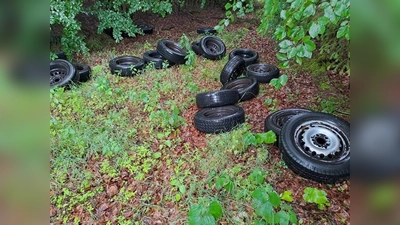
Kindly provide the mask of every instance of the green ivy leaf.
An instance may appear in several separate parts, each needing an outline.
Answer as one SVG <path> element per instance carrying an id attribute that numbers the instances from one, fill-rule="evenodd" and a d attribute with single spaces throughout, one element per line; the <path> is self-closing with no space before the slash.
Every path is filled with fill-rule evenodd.
<path id="1" fill-rule="evenodd" d="M 160 158 L 161 156 L 161 152 L 156 152 L 153 154 L 153 158 L 156 159 Z"/>
<path id="2" fill-rule="evenodd" d="M 216 186 L 217 190 L 221 190 L 225 185 L 226 183 L 226 178 L 223 176 L 219 177 L 216 181 Z"/>
<path id="3" fill-rule="evenodd" d="M 324 16 L 317 19 L 318 24 L 323 25 L 324 26 L 328 24 L 330 20 L 328 19 L 330 18 L 328 18 Z"/>
<path id="4" fill-rule="evenodd" d="M 238 8 L 242 8 L 242 2 L 240 1 L 239 0 L 236 4 L 237 9 Z"/>
<path id="5" fill-rule="evenodd" d="M 216 222 L 214 216 L 210 213 L 208 208 L 204 207 L 204 206 L 199 204 L 195 204 L 191 206 L 188 215 L 188 224 L 191 225 L 200 225 L 198 224 L 207 225 L 216 225 Z"/>
<path id="6" fill-rule="evenodd" d="M 323 210 L 325 207 L 325 205 L 330 205 L 326 196 L 327 195 L 325 191 L 314 188 L 312 188 L 308 187 L 304 189 L 303 199 L 307 202 L 311 203 L 315 203 L 317 204 L 319 209 Z"/>
<path id="7" fill-rule="evenodd" d="M 284 192 L 281 196 L 281 199 L 286 201 L 288 202 L 292 202 L 293 200 L 291 191 L 287 191 L 289 190 L 285 191 Z"/>
<path id="8" fill-rule="evenodd" d="M 222 209 L 222 208 L 219 202 L 215 201 L 214 201 L 210 203 L 209 209 L 210 213 L 214 216 L 215 219 L 217 219 L 221 218 L 223 214 Z"/>
<path id="9" fill-rule="evenodd" d="M 328 7 L 324 9 L 324 16 L 328 18 L 331 22 L 335 24 L 337 23 L 336 16 L 331 6 L 328 6 Z"/>
<path id="10" fill-rule="evenodd" d="M 228 3 L 226 3 L 225 8 L 225 10 L 229 10 L 232 6 L 232 3 L 231 5 L 228 1 Z"/>
<path id="11" fill-rule="evenodd" d="M 257 139 L 259 139 L 259 142 L 262 143 L 271 144 L 276 142 L 277 138 L 276 139 L 276 134 L 272 131 L 267 131 L 269 132 L 261 133 L 257 133 L 256 136 L 257 134 Z"/>
<path id="12" fill-rule="evenodd" d="M 288 19 L 287 18 L 287 14 L 288 14 L 287 10 L 281 10 L 280 15 L 280 17 L 284 20 Z"/>
<path id="13" fill-rule="evenodd" d="M 322 29 L 321 26 L 321 24 L 313 22 L 312 23 L 312 24 L 309 30 L 309 33 L 312 38 L 314 38 L 318 36 L 318 34 L 320 34 Z"/>
<path id="14" fill-rule="evenodd" d="M 277 53 L 276 55 L 278 60 L 282 61 L 287 60 L 286 54 L 281 53 Z"/>
<path id="15" fill-rule="evenodd" d="M 265 172 L 262 170 L 258 168 L 255 168 L 251 174 L 249 175 L 249 179 L 255 182 L 255 184 L 260 185 L 264 182 L 264 178 Z"/>
<path id="16" fill-rule="evenodd" d="M 287 56 L 289 60 L 290 59 L 292 58 L 295 57 L 298 52 L 298 48 L 296 47 L 292 47 L 289 52 Z"/>
<path id="17" fill-rule="evenodd" d="M 269 196 L 264 188 L 258 188 L 250 195 L 253 197 L 252 206 L 255 210 L 255 213 L 263 218 L 268 221 L 271 221 L 271 218 L 273 218 L 274 211 L 273 210 L 273 206 L 269 200 Z"/>
<path id="18" fill-rule="evenodd" d="M 277 40 L 283 40 L 286 36 L 286 32 L 284 28 L 285 27 L 279 26 L 278 26 L 275 31 L 274 33 L 274 37 L 275 36 Z"/>
<path id="19" fill-rule="evenodd" d="M 293 43 L 293 42 L 289 40 L 285 40 L 279 43 L 279 47 L 282 49 L 286 49 L 294 44 Z"/>
<path id="20" fill-rule="evenodd" d="M 346 12 L 348 9 L 345 4 L 337 4 L 334 9 L 334 12 L 337 16 L 342 17 L 346 14 Z"/>
<path id="21" fill-rule="evenodd" d="M 311 52 L 315 50 L 316 49 L 316 45 L 315 45 L 314 41 L 311 40 L 309 36 L 306 37 L 308 38 L 303 38 L 303 42 L 306 49 Z"/>
<path id="22" fill-rule="evenodd" d="M 269 197 L 269 199 L 272 204 L 275 208 L 279 206 L 280 206 L 281 202 L 279 195 L 274 191 L 268 193 Z"/>
<path id="23" fill-rule="evenodd" d="M 302 65 L 302 58 L 298 56 L 295 57 L 295 62 L 299 64 L 300 65 Z"/>
<path id="24" fill-rule="evenodd" d="M 289 61 L 285 61 L 279 64 L 279 68 L 280 68 L 284 69 L 289 68 Z M 271 82 L 273 80 L 272 78 Z M 274 79 L 276 79 L 275 77 Z"/>
<path id="25" fill-rule="evenodd" d="M 244 142 L 246 146 L 251 146 L 249 145 L 257 146 L 257 141 L 255 135 L 252 134 L 254 133 L 247 132 L 244 137 Z"/>
<path id="26" fill-rule="evenodd" d="M 274 215 L 274 222 L 275 224 L 284 225 L 288 225 L 289 223 L 289 214 L 287 212 L 280 210 L 282 211 L 280 211 Z"/>
<path id="27" fill-rule="evenodd" d="M 316 6 L 313 4 L 311 4 L 305 8 L 303 12 L 303 16 L 306 17 L 306 18 L 314 15 L 316 11 Z"/>
<path id="28" fill-rule="evenodd" d="M 300 40 L 305 36 L 305 32 L 303 28 L 304 27 L 297 26 L 295 27 L 288 32 L 290 38 L 296 42 L 296 43 Z"/>

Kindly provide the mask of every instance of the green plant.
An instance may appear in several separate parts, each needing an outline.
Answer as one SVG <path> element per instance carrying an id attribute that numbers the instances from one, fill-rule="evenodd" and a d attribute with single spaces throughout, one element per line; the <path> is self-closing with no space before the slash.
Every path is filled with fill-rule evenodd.
<path id="1" fill-rule="evenodd" d="M 269 85 L 270 85 L 275 88 L 276 91 L 280 89 L 282 86 L 286 85 L 286 84 L 288 80 L 288 76 L 285 74 L 284 74 L 279 77 L 280 78 L 275 78 L 271 79 L 270 83 L 269 81 Z"/>
<path id="2" fill-rule="evenodd" d="M 268 108 L 268 110 L 272 111 L 276 111 L 277 109 L 278 103 L 277 99 L 267 98 L 266 98 L 264 102 L 264 103 Z"/>
<path id="3" fill-rule="evenodd" d="M 316 189 L 317 188 L 314 188 L 308 187 L 304 189 L 303 199 L 307 202 L 309 203 L 313 203 L 317 204 L 318 209 L 323 210 L 325 209 L 325 206 L 330 206 L 330 204 L 326 196 L 327 195 L 325 191 Z"/>
<path id="4" fill-rule="evenodd" d="M 288 225 L 290 221 L 293 224 L 297 224 L 297 217 L 292 208 L 288 205 L 282 203 L 279 195 L 269 186 L 256 189 L 251 195 L 253 199 L 252 202 L 252 206 L 255 210 L 255 214 L 263 218 L 257 221 L 258 224 L 262 224 L 266 222 L 268 224 L 273 224 Z"/>
<path id="5" fill-rule="evenodd" d="M 200 202 L 201 203 L 191 205 L 188 215 L 188 224 L 191 225 L 200 225 L 198 224 L 207 225 L 213 225 L 217 224 L 215 220 L 221 218 L 223 214 L 223 210 L 221 205 L 218 201 L 214 200 L 210 202 L 210 201 L 211 200 L 202 198 Z"/>

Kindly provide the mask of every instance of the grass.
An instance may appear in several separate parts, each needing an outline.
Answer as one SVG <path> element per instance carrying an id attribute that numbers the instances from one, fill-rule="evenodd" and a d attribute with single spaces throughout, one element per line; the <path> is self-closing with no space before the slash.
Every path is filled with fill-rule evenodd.
<path id="1" fill-rule="evenodd" d="M 152 44 L 147 42 L 140 47 L 136 46 L 119 53 L 114 49 L 104 49 L 90 56 L 89 61 L 96 61 L 100 58 L 101 64 L 92 67 L 92 79 L 86 83 L 68 90 L 58 88 L 50 90 L 50 142 L 51 146 L 50 171 L 50 204 L 58 212 L 49 219 L 55 223 L 70 223 L 79 224 L 83 218 L 90 218 L 95 221 L 101 218 L 107 208 L 102 209 L 103 204 L 120 209 L 111 223 L 128 224 L 143 224 L 149 215 L 159 215 L 164 218 L 168 217 L 170 223 L 183 224 L 187 221 L 187 213 L 192 205 L 197 203 L 208 204 L 214 200 L 221 203 L 225 215 L 219 220 L 232 224 L 250 224 L 259 220 L 250 206 L 252 198 L 250 194 L 258 188 L 269 185 L 266 178 L 273 173 L 280 173 L 285 166 L 282 161 L 269 164 L 265 163 L 270 157 L 268 143 L 254 143 L 254 136 L 246 123 L 234 131 L 218 135 L 209 135 L 196 139 L 205 143 L 202 148 L 181 139 L 191 125 L 191 118 L 185 117 L 185 112 L 192 109 L 195 104 L 195 95 L 199 92 L 219 89 L 219 73 L 228 59 L 228 55 L 220 61 L 205 60 L 196 56 L 194 64 L 159 70 L 148 68 L 140 75 L 130 78 L 124 78 L 109 74 L 107 59 L 126 54 L 140 55 L 151 48 Z M 231 50 L 239 40 L 244 39 L 248 32 L 246 28 L 234 33 L 225 33 L 222 38 Z M 265 106 L 275 108 L 277 103 L 271 99 Z M 110 186 L 117 185 L 117 193 L 112 193 Z M 175 213 L 169 216 L 168 211 L 172 206 Z"/>

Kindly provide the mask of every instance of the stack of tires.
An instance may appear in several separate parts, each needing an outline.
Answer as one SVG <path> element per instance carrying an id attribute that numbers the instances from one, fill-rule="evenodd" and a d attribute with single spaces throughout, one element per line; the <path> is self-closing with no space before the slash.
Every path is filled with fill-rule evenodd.
<path id="1" fill-rule="evenodd" d="M 65 87 L 69 88 L 71 85 L 80 83 L 81 82 L 85 82 L 89 80 L 91 75 L 91 69 L 88 65 L 80 63 L 72 63 L 67 60 L 66 55 L 62 52 L 58 52 L 55 54 L 59 57 L 55 60 L 50 60 L 50 88 L 57 87 Z"/>
<path id="2" fill-rule="evenodd" d="M 156 50 L 148 51 L 144 53 L 142 58 L 135 56 L 121 56 L 113 58 L 109 63 L 109 66 L 112 74 L 115 74 L 121 76 L 133 76 L 138 74 L 142 71 L 146 64 L 151 64 L 157 69 L 162 69 L 169 66 L 173 65 L 184 64 L 186 60 L 187 51 L 174 41 L 163 39 L 158 42 Z"/>
<path id="3" fill-rule="evenodd" d="M 278 144 L 283 160 L 289 168 L 302 177 L 319 182 L 326 183 L 337 183 L 349 179 L 350 175 L 350 123 L 336 116 L 330 114 L 319 112 L 313 112 L 307 109 L 295 108 L 289 108 L 274 112 L 265 118 L 265 132 L 272 130 L 278 136 L 279 144 Z"/>

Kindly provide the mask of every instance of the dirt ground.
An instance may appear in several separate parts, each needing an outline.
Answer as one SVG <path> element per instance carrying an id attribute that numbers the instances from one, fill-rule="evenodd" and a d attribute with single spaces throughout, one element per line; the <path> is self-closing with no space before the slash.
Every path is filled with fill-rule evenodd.
<path id="1" fill-rule="evenodd" d="M 299 219 L 303 219 L 303 224 L 350 224 L 350 181 L 330 186 L 318 183 L 301 178 L 288 169 L 283 169 L 283 173 L 277 177 L 272 175 L 267 178 L 269 183 L 280 193 L 286 190 L 299 190 L 292 194 L 294 199 L 299 199 L 291 203 Z M 349 99 L 350 92 L 349 85 L 349 76 L 326 71 L 327 81 L 331 88 L 324 92 L 317 83 L 318 77 L 313 76 L 312 71 L 294 74 L 288 73 L 289 79 L 288 84 L 276 92 L 271 86 L 265 84 L 264 87 L 267 91 L 262 95 L 250 101 L 243 103 L 243 107 L 249 118 L 248 122 L 253 132 L 263 132 L 265 116 L 271 113 L 263 101 L 267 98 L 277 99 L 278 103 L 276 109 L 293 108 L 309 108 L 313 105 L 319 105 L 318 101 L 314 96 L 330 97 L 331 96 Z M 211 5 L 205 11 L 195 7 L 188 7 L 164 18 L 148 13 L 138 13 L 133 16 L 134 22 L 138 24 L 148 24 L 154 27 L 154 33 L 150 35 L 139 36 L 125 39 L 120 43 L 114 46 L 117 52 L 122 52 L 130 45 L 134 43 L 154 43 L 161 38 L 166 39 L 178 40 L 183 33 L 191 37 L 196 36 L 196 28 L 201 27 L 214 27 L 224 16 L 224 12 L 220 7 Z M 244 27 L 249 30 L 248 37 L 234 48 L 247 48 L 257 50 L 260 57 L 260 61 L 278 65 L 278 61 L 275 56 L 276 52 L 275 48 L 276 42 L 257 34 L 258 21 L 249 15 L 230 25 L 226 30 L 233 31 Z M 194 128 L 192 120 L 194 114 L 198 109 L 194 106 L 182 114 L 188 125 L 183 127 L 180 133 L 181 139 L 192 146 L 200 148 L 206 145 L 205 140 L 205 134 L 199 132 Z M 331 204 L 325 211 L 318 210 L 316 206 L 299 201 L 302 197 L 302 189 L 312 186 L 326 191 Z M 176 207 L 172 206 L 168 212 L 159 211 L 149 212 L 148 219 L 144 224 L 169 224 L 167 216 L 173 220 L 183 212 L 176 212 Z M 97 34 L 96 22 L 93 18 L 80 16 L 82 24 L 82 31 L 89 39 Z M 101 224 L 120 210 L 119 205 L 110 205 L 104 206 L 100 204 L 98 209 L 104 213 L 97 215 Z M 269 151 L 271 155 L 271 164 L 280 160 L 279 148 L 271 146 Z M 350 108 L 350 103 L 346 102 L 341 106 L 343 111 Z M 128 177 L 121 177 L 121 179 L 135 184 L 135 181 Z M 337 114 L 348 121 L 351 117 L 346 114 Z M 90 62 L 92 66 L 103 63 L 99 60 Z M 51 206 L 50 213 L 53 217 L 57 213 Z M 155 183 L 163 183 L 157 178 L 153 178 Z M 99 196 L 98 202 L 108 194 L 104 192 L 104 196 Z M 115 180 L 110 183 L 110 190 L 116 182 Z M 79 215 L 80 209 L 76 209 L 73 213 Z M 141 188 L 158 188 L 142 185 Z M 79 60 L 84 61 L 83 56 L 77 56 Z M 186 150 L 175 149 L 177 152 Z M 234 49 L 227 49 L 228 53 Z M 163 206 L 168 210 L 168 205 Z M 285 69 L 280 72 L 285 73 Z M 238 161 L 243 160 L 238 157 Z M 80 215 L 84 217 L 89 215 Z"/>

